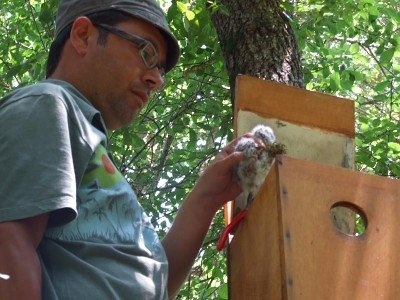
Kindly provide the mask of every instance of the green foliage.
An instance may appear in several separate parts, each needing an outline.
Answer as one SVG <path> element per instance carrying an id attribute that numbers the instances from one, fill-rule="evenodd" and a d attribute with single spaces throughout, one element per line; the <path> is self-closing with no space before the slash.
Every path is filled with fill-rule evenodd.
<path id="1" fill-rule="evenodd" d="M 57 0 L 45 1 L 37 1 L 16 0 L 14 1 L 7 1 L 0 6 L 0 33 L 2 40 L 0 47 L 0 53 L 1 95 L 15 87 L 34 82 L 44 77 L 45 62 L 48 50 L 53 34 L 53 24 Z"/>
<path id="2" fill-rule="evenodd" d="M 356 223 L 355 234 L 356 236 L 364 234 L 366 229 L 366 224 L 364 216 L 360 215 L 361 214 L 356 214 Z"/>
<path id="3" fill-rule="evenodd" d="M 400 6 L 397 0 L 388 1 L 368 0 L 350 1 L 346 0 L 330 1 L 303 0 L 296 3 L 296 8 L 286 3 L 285 7 L 293 16 L 293 23 L 297 36 L 298 41 L 303 52 L 303 61 L 304 73 L 308 89 L 332 94 L 356 100 L 357 138 L 356 160 L 358 169 L 384 176 L 400 177 L 399 169 L 400 123 L 400 64 Z"/>
<path id="4" fill-rule="evenodd" d="M 154 96 L 145 109 L 130 127 L 110 134 L 111 147 L 118 165 L 137 193 L 142 204 L 149 213 L 161 237 L 166 233 L 178 208 L 204 166 L 227 140 L 232 139 L 232 115 L 228 82 L 216 34 L 209 18 L 209 11 L 224 10 L 219 1 L 201 0 L 182 0 L 163 3 L 172 28 L 176 34 L 182 47 L 182 55 L 178 67 L 168 74 L 169 84 L 164 92 Z M 399 62 L 400 58 L 399 7 L 397 0 L 340 0 L 336 1 L 301 0 L 282 4 L 287 15 L 291 17 L 303 57 L 304 73 L 308 89 L 355 99 L 357 119 L 356 156 L 358 169 L 380 175 L 400 178 L 400 137 Z M 44 78 L 44 70 L 47 53 L 54 32 L 53 23 L 57 0 L 15 0 L 4 3 L 0 8 L 0 33 L 2 37 L 0 52 L 1 95 L 18 86 L 35 82 Z M 215 252 L 215 244 L 223 225 L 222 214 L 215 219 L 187 283 L 179 294 L 178 299 L 227 299 L 226 270 L 223 254 Z"/>

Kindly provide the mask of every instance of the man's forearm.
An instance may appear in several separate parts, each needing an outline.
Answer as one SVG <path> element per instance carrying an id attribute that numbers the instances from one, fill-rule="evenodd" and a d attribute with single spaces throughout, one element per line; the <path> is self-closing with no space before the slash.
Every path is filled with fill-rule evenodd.
<path id="1" fill-rule="evenodd" d="M 185 280 L 196 257 L 215 214 L 225 203 L 237 197 L 240 193 L 241 189 L 233 174 L 234 167 L 239 163 L 243 156 L 243 152 L 234 152 L 235 140 L 222 149 L 210 164 L 205 168 L 193 189 L 179 210 L 172 227 L 163 241 L 164 248 L 167 254 L 169 265 L 169 271 L 168 290 L 170 295 L 175 294 L 179 289 Z"/>
<path id="2" fill-rule="evenodd" d="M 49 214 L 45 213 L 40 215 L 25 219 L 0 223 L 0 273 L 6 274 L 10 278 L 6 279 L 0 278 L 0 299 L 41 299 L 41 267 L 39 258 L 37 254 L 36 250 L 41 240 L 48 221 Z"/>
<path id="3" fill-rule="evenodd" d="M 6 244 L 0 244 L 0 273 L 7 275 L 0 279 L 0 299 L 41 299 L 41 268 L 39 259 L 34 249 L 22 249 L 16 245 Z"/>
<path id="4" fill-rule="evenodd" d="M 215 210 L 204 206 L 205 199 L 199 199 L 196 193 L 192 192 L 179 210 L 170 230 L 162 242 L 168 258 L 169 264 L 169 271 L 168 290 L 170 295 L 175 294 L 179 289 L 186 279 L 206 235 L 212 220 L 215 214 Z"/>

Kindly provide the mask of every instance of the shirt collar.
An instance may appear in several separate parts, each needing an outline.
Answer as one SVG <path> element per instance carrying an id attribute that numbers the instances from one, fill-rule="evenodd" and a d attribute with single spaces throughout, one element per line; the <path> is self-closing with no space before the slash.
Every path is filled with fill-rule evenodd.
<path id="1" fill-rule="evenodd" d="M 63 86 L 70 93 L 78 106 L 87 120 L 91 122 L 91 124 L 99 130 L 103 132 L 107 136 L 108 136 L 106 127 L 103 119 L 101 116 L 101 114 L 83 94 L 70 83 L 62 80 L 54 79 L 46 79 L 45 81 Z"/>

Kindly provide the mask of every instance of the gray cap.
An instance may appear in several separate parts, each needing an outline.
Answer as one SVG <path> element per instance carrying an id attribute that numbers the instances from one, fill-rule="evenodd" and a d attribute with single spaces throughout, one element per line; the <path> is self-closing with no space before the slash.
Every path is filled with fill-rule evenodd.
<path id="1" fill-rule="evenodd" d="M 57 35 L 77 18 L 86 15 L 97 12 L 111 10 L 118 10 L 151 23 L 161 31 L 167 40 L 168 48 L 167 53 L 166 72 L 170 71 L 175 66 L 178 61 L 180 53 L 180 49 L 177 40 L 170 30 L 167 23 L 165 15 L 158 3 L 154 0 L 72 0 L 61 0 L 59 6 L 56 21 L 56 35 Z"/>

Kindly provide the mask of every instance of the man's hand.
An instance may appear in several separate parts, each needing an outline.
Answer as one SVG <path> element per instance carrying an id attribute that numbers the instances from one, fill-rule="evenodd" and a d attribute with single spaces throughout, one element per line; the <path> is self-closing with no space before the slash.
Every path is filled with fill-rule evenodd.
<path id="1" fill-rule="evenodd" d="M 215 212 L 225 203 L 233 199 L 240 194 L 241 190 L 234 172 L 236 167 L 243 157 L 243 153 L 233 151 L 238 140 L 235 140 L 224 147 L 209 165 L 202 173 L 195 186 L 192 192 L 202 199 L 202 201 L 209 204 L 211 210 Z"/>

